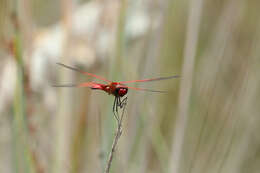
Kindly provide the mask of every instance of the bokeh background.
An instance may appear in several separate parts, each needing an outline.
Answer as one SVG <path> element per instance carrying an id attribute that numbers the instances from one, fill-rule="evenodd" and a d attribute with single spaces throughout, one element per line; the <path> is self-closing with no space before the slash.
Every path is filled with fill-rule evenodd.
<path id="1" fill-rule="evenodd" d="M 52 84 L 77 83 L 95 80 L 59 66 L 55 63 L 61 62 L 104 77 L 110 80 L 119 81 L 174 75 L 181 75 L 180 79 L 135 84 L 131 85 L 144 88 L 166 90 L 167 94 L 152 93 L 137 91 L 129 91 L 125 118 L 123 124 L 123 133 L 119 141 L 111 172 L 141 173 L 145 172 L 154 173 L 257 173 L 260 169 L 260 108 L 259 104 L 260 100 L 260 39 L 259 0 L 127 0 L 0 0 L 0 158 L 0 172 L 7 173 L 15 172 L 56 173 L 103 172 L 105 167 L 116 129 L 116 123 L 112 111 L 113 98 L 104 92 L 82 88 L 53 88 Z"/>

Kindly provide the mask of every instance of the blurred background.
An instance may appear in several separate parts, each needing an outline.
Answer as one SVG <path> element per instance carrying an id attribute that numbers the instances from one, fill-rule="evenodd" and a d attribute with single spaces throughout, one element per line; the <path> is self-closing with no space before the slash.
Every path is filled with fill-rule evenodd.
<path id="1" fill-rule="evenodd" d="M 7 173 L 15 172 L 24 173 L 58 173 L 103 172 L 105 168 L 117 125 L 112 113 L 113 97 L 103 92 L 86 88 L 53 88 L 53 84 L 77 83 L 96 80 L 56 65 L 60 62 L 104 77 L 114 81 L 122 81 L 174 75 L 181 75 L 180 79 L 134 84 L 130 86 L 169 91 L 167 94 L 150 93 L 130 90 L 128 94 L 128 101 L 123 126 L 123 132 L 118 144 L 111 171 L 131 173 L 141 172 L 158 173 L 257 173 L 260 169 L 260 137 L 258 133 L 260 129 L 260 87 L 260 25 L 259 14 L 260 0 L 155 0 L 32 0 L 0 0 L 0 168 L 0 172 Z"/>

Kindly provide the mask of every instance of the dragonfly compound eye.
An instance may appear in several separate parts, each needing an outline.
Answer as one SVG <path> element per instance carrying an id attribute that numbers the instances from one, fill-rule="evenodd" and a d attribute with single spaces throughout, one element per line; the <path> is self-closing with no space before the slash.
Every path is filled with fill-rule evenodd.
<path id="1" fill-rule="evenodd" d="M 122 97 L 123 96 L 126 94 L 127 94 L 127 88 L 120 88 L 118 91 L 118 95 Z"/>

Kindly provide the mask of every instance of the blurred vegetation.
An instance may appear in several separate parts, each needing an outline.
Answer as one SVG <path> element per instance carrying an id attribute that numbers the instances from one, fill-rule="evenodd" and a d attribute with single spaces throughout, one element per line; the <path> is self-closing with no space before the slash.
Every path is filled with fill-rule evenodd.
<path id="1" fill-rule="evenodd" d="M 113 98 L 105 93 L 84 88 L 53 88 L 51 84 L 64 83 L 77 83 L 94 80 L 78 73 L 58 67 L 55 62 L 61 62 L 104 77 L 114 81 L 122 81 L 180 74 L 182 78 L 163 81 L 136 84 L 130 85 L 149 89 L 167 90 L 167 94 L 150 93 L 130 90 L 128 94 L 127 112 L 123 124 L 123 133 L 119 141 L 111 172 L 164 172 L 194 173 L 198 172 L 227 173 L 257 173 L 260 169 L 260 139 L 258 135 L 260 118 L 259 119 L 260 78 L 256 76 L 260 75 L 260 26 L 259 13 L 260 1 L 254 0 L 203 0 L 150 1 L 146 0 L 123 1 L 115 0 L 33 0 L 1 0 L 0 5 L 0 53 L 1 57 L 0 72 L 0 172 L 17 172 L 21 173 L 34 172 L 40 173 L 53 172 L 103 172 L 115 133 L 116 123 L 112 111 Z"/>

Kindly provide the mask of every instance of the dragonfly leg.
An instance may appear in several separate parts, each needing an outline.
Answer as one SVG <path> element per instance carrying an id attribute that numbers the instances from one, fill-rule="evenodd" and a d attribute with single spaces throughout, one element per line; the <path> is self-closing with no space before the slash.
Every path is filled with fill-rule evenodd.
<path id="1" fill-rule="evenodd" d="M 118 105 L 120 108 L 121 110 L 127 103 L 127 97 L 125 97 L 121 102 L 120 96 L 119 98 L 119 104 Z"/>
<path id="2" fill-rule="evenodd" d="M 118 97 L 115 97 L 114 101 L 113 108 L 114 117 L 116 118 L 117 122 L 119 122 L 118 110 L 117 106 L 118 102 Z"/>
<path id="3" fill-rule="evenodd" d="M 113 112 L 114 114 L 114 116 L 118 123 L 119 123 L 119 121 L 118 112 Z"/>
<path id="4" fill-rule="evenodd" d="M 127 96 L 122 100 L 122 104 L 123 106 L 121 107 L 126 106 L 127 102 Z"/>
<path id="5" fill-rule="evenodd" d="M 118 98 L 115 97 L 113 105 L 113 112 L 115 112 L 116 100 Z"/>

